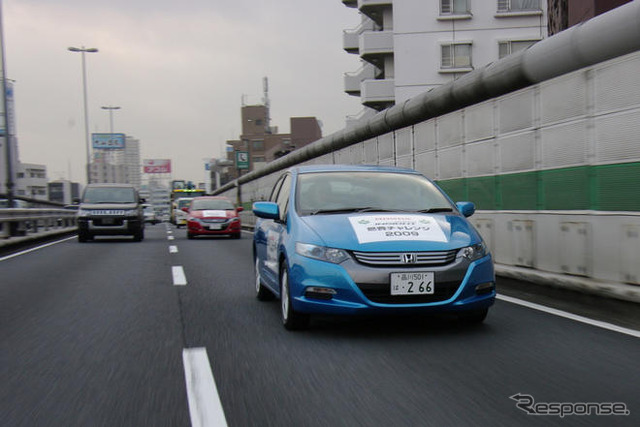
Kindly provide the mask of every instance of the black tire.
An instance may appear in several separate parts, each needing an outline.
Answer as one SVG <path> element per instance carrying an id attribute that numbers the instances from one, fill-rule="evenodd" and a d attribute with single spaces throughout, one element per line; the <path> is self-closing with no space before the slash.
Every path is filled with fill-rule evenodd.
<path id="1" fill-rule="evenodd" d="M 241 239 L 241 233 L 235 233 L 237 234 L 233 234 L 230 236 L 234 239 Z"/>
<path id="2" fill-rule="evenodd" d="M 139 242 L 143 240 L 144 238 L 144 229 L 139 229 L 134 235 L 134 241 Z"/>
<path id="3" fill-rule="evenodd" d="M 195 236 L 191 233 L 187 232 L 187 238 L 190 240 L 194 239 Z"/>
<path id="4" fill-rule="evenodd" d="M 262 283 L 261 277 L 258 270 L 258 260 L 256 256 L 254 266 L 255 278 L 255 282 L 256 298 L 260 301 L 267 301 L 273 299 L 273 295 Z"/>
<path id="5" fill-rule="evenodd" d="M 91 239 L 90 238 L 88 234 L 85 232 L 78 232 L 78 242 L 83 243 L 84 243 Z"/>
<path id="6" fill-rule="evenodd" d="M 470 324 L 482 324 L 486 317 L 488 313 L 488 309 L 483 309 L 481 310 L 471 311 L 460 314 L 459 319 L 465 323 Z"/>
<path id="7" fill-rule="evenodd" d="M 290 294 L 288 276 L 288 268 L 285 262 L 280 268 L 281 310 L 282 323 L 287 330 L 301 330 L 305 329 L 309 326 L 310 316 L 307 314 L 296 312 L 293 308 Z"/>

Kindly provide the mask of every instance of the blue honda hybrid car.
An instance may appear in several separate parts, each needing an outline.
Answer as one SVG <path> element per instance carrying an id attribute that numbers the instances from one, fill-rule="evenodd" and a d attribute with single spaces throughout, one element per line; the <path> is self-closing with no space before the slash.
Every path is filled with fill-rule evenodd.
<path id="1" fill-rule="evenodd" d="M 456 313 L 468 322 L 482 322 L 495 299 L 495 278 L 492 258 L 482 238 L 466 218 L 474 213 L 476 207 L 470 202 L 453 203 L 437 185 L 416 171 L 391 167 L 340 165 L 295 167 L 282 174 L 274 186 L 268 201 L 254 202 L 253 211 L 257 218 L 254 236 L 255 292 L 260 301 L 276 296 L 280 299 L 283 325 L 288 329 L 301 329 L 308 326 L 310 315 L 319 314 Z"/>

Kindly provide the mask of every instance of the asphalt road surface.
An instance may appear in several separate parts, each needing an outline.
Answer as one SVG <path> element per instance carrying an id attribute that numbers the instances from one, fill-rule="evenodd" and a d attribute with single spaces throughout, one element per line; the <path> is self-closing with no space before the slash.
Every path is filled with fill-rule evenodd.
<path id="1" fill-rule="evenodd" d="M 265 426 L 497 426 L 536 425 L 581 426 L 640 426 L 640 335 L 634 328 L 640 316 L 627 304 L 625 320 L 615 319 L 624 313 L 603 302 L 599 315 L 583 310 L 577 319 L 519 304 L 520 299 L 533 299 L 530 292 L 517 293 L 518 283 L 497 280 L 500 297 L 483 325 L 467 326 L 449 318 L 411 317 L 377 318 L 315 318 L 308 331 L 287 332 L 280 323 L 278 301 L 260 302 L 254 296 L 254 279 L 251 255 L 251 234 L 244 232 L 241 240 L 214 238 L 187 240 L 185 230 L 162 224 L 147 227 L 145 241 L 137 243 L 127 238 L 102 238 L 82 245 L 72 238 L 27 252 L 0 257 L 1 359 L 0 426 L 183 426 L 196 425 Z M 550 304 L 563 298 L 545 297 Z M 609 321 L 623 327 L 601 325 Z M 572 301 L 564 301 L 569 311 Z"/>

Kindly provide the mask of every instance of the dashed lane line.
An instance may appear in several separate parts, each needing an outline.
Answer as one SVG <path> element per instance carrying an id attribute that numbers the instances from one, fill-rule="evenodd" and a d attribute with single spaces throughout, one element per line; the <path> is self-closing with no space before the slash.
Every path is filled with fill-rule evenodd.
<path id="1" fill-rule="evenodd" d="M 192 427 L 226 427 L 227 423 L 212 372 L 210 363 L 205 348 L 187 348 L 183 350 L 183 359 L 188 401 Z"/>
<path id="2" fill-rule="evenodd" d="M 187 280 L 182 266 L 172 266 L 172 270 L 173 282 L 174 286 L 182 286 L 187 285 Z"/>
<path id="3" fill-rule="evenodd" d="M 170 245 L 169 248 L 169 253 L 178 253 L 178 249 L 177 246 L 173 245 Z"/>

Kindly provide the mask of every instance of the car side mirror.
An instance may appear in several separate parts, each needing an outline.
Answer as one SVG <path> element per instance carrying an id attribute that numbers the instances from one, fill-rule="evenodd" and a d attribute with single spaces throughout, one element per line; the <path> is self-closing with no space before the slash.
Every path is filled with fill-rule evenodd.
<path id="1" fill-rule="evenodd" d="M 280 215 L 279 208 L 277 204 L 273 202 L 254 202 L 253 205 L 253 212 L 257 217 L 265 219 L 271 219 L 275 220 L 279 219 Z"/>
<path id="2" fill-rule="evenodd" d="M 80 204 L 81 199 L 76 197 L 77 198 L 73 198 L 73 201 L 72 199 L 73 204 Z"/>
<path id="3" fill-rule="evenodd" d="M 475 207 L 474 203 L 464 201 L 466 202 L 458 202 L 457 201 L 456 206 L 460 212 L 464 217 L 468 217 L 472 216 L 475 212 Z"/>
<path id="4" fill-rule="evenodd" d="M 238 213 L 244 211 L 244 208 L 241 206 L 240 206 L 236 208 L 236 210 Z"/>
<path id="5" fill-rule="evenodd" d="M 188 213 L 189 212 L 189 208 L 185 207 L 184 207 L 182 208 L 181 209 L 181 210 Z"/>

